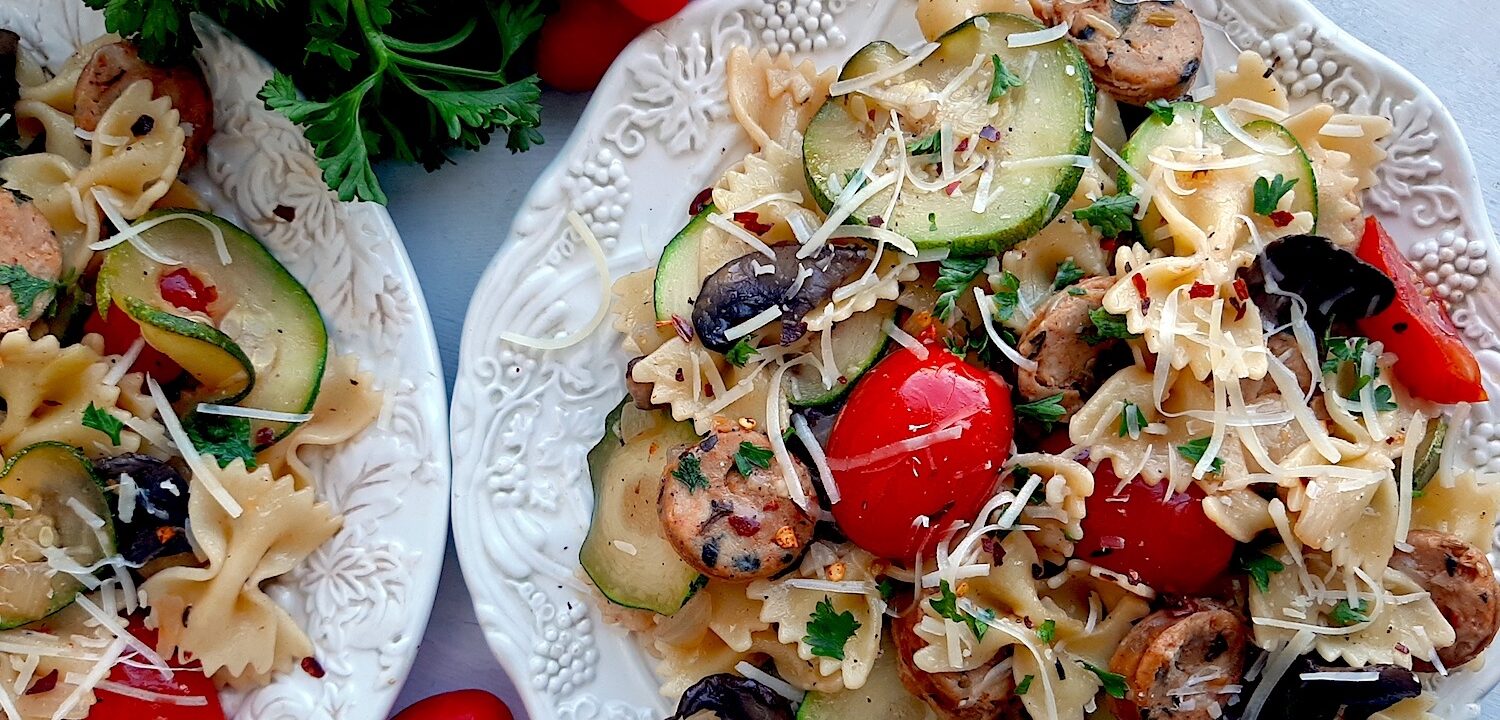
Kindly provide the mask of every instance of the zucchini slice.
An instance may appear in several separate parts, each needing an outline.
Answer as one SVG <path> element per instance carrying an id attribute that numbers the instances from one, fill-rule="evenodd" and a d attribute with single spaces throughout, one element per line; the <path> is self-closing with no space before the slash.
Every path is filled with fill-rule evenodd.
<path id="1" fill-rule="evenodd" d="M 327 329 L 317 306 L 306 290 L 257 239 L 222 218 L 207 213 L 177 209 L 150 213 L 142 221 L 169 215 L 193 215 L 216 226 L 224 238 L 232 263 L 221 265 L 212 233 L 197 221 L 186 219 L 165 222 L 142 232 L 141 239 L 160 252 L 175 259 L 218 293 L 205 318 L 199 313 L 189 314 L 163 298 L 159 286 L 161 275 L 176 269 L 156 263 L 127 242 L 108 250 L 99 273 L 100 312 L 107 312 L 109 303 L 122 307 L 142 326 L 146 341 L 192 373 L 218 401 L 282 413 L 304 413 L 312 410 L 322 381 L 328 348 Z M 278 439 L 292 430 L 293 423 L 253 420 L 251 437 Z M 234 384 L 243 372 L 246 385 L 237 389 Z"/>
<path id="2" fill-rule="evenodd" d="M 806 364 L 795 366 L 787 374 L 786 396 L 792 406 L 806 407 L 825 405 L 842 398 L 853 386 L 856 379 L 880 358 L 890 339 L 884 324 L 895 319 L 897 308 L 896 302 L 883 301 L 870 310 L 862 312 L 834 325 L 831 331 L 832 354 L 840 377 L 831 388 L 825 387 L 818 369 Z M 816 353 L 820 352 L 816 342 L 809 352 Z"/>
<path id="3" fill-rule="evenodd" d="M 977 158 L 988 159 L 992 174 L 986 211 L 977 214 L 973 209 L 982 172 L 973 172 L 960 182 L 960 192 L 920 191 L 907 182 L 891 217 L 882 224 L 912 239 L 920 249 L 949 249 L 955 256 L 998 253 L 1035 234 L 1059 212 L 1076 188 L 1083 171 L 1065 157 L 1089 153 L 1096 91 L 1087 65 L 1078 49 L 1065 39 L 1030 47 L 1009 47 L 1009 35 L 1044 29 L 1032 19 L 1013 14 L 993 13 L 971 18 L 939 38 L 940 47 L 917 66 L 886 82 L 889 91 L 941 93 L 962 73 L 970 76 L 943 101 L 934 103 L 930 116 L 916 122 L 903 116 L 903 143 L 910 145 L 939 132 L 946 123 L 951 129 L 951 143 L 972 142 Z M 811 192 L 824 211 L 832 211 L 843 187 L 861 166 L 886 126 L 874 123 L 876 99 L 859 91 L 827 100 L 807 126 L 803 146 L 805 170 Z M 906 56 L 887 42 L 874 42 L 857 52 L 842 69 L 841 80 L 863 77 L 902 61 Z M 847 222 L 863 224 L 886 211 L 893 190 L 879 191 L 851 213 Z M 990 103 L 990 80 L 995 74 L 994 57 L 1023 82 Z M 999 134 L 993 142 L 978 135 L 989 125 Z"/>
<path id="4" fill-rule="evenodd" d="M 670 615 L 680 609 L 707 579 L 680 558 L 674 548 L 662 534 L 657 508 L 663 472 L 683 447 L 699 440 L 691 423 L 673 421 L 667 412 L 639 410 L 628 397 L 605 418 L 605 435 L 587 456 L 594 493 L 594 512 L 589 531 L 579 551 L 581 565 L 602 593 L 615 604 Z"/>
<path id="5" fill-rule="evenodd" d="M 711 202 L 695 216 L 665 247 L 659 260 L 654 281 L 654 305 L 658 321 L 670 321 L 673 315 L 691 319 L 694 302 L 706 278 L 727 263 L 744 255 L 748 250 L 741 242 L 732 238 L 708 222 L 708 215 L 717 211 Z"/>
<path id="6" fill-rule="evenodd" d="M 1225 158 L 1243 157 L 1254 152 L 1227 131 L 1208 107 L 1193 102 L 1173 102 L 1173 121 L 1169 124 L 1154 113 L 1138 127 L 1121 151 L 1121 157 L 1143 177 L 1149 178 L 1156 165 L 1150 156 L 1159 147 L 1193 147 L 1201 131 L 1203 142 L 1223 146 Z M 1271 147 L 1292 150 L 1286 155 L 1265 155 L 1262 162 L 1249 168 L 1254 176 L 1273 177 L 1277 175 L 1296 182 L 1292 189 L 1291 212 L 1307 211 L 1314 217 L 1314 232 L 1318 213 L 1318 186 L 1311 162 L 1296 138 L 1283 126 L 1269 120 L 1257 120 L 1243 125 L 1244 131 L 1257 141 Z M 1221 171 L 1207 171 L 1200 179 L 1179 174 L 1179 184 L 1195 193 L 1194 207 L 1210 208 L 1214 216 L 1190 218 L 1208 230 L 1221 223 L 1231 222 L 1235 214 L 1253 215 L 1253 180 L 1247 180 L 1246 175 Z M 1154 203 L 1138 224 L 1142 237 L 1152 245 L 1164 221 Z M 1133 192 L 1136 185 L 1130 173 L 1122 169 L 1118 175 L 1121 192 Z"/>
<path id="7" fill-rule="evenodd" d="M 7 463 L 0 477 L 0 558 L 0 630 L 12 628 L 41 619 L 71 604 L 84 585 L 71 574 L 55 571 L 40 548 L 59 548 L 80 566 L 87 567 L 116 552 L 110 508 L 102 484 L 82 450 L 58 442 L 43 442 L 23 448 Z M 99 521 L 105 523 L 97 531 L 89 523 Z"/>
<path id="8" fill-rule="evenodd" d="M 925 703 L 906 690 L 899 676 L 897 649 L 888 637 L 882 640 L 881 651 L 864 685 L 858 690 L 843 690 L 832 692 L 808 692 L 797 715 L 797 720 L 849 720 L 853 718 L 879 718 L 883 720 L 922 720 L 935 717 Z"/>

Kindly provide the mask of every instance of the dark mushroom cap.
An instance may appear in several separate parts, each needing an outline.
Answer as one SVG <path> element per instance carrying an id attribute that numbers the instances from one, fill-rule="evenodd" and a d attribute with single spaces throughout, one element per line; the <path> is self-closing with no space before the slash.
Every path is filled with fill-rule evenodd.
<path id="1" fill-rule="evenodd" d="M 794 716 L 790 701 L 756 680 L 725 673 L 708 676 L 698 681 L 683 694 L 675 713 L 667 720 L 684 720 L 704 711 L 710 711 L 723 720 L 793 720 Z"/>
<path id="2" fill-rule="evenodd" d="M 1292 301 L 1284 293 L 1290 293 L 1302 298 L 1307 306 L 1307 320 L 1319 334 L 1334 320 L 1351 321 L 1377 314 L 1389 306 L 1395 296 L 1394 282 L 1378 269 L 1324 237 L 1312 235 L 1294 235 L 1272 241 L 1261 252 L 1258 264 L 1262 277 L 1250 277 L 1251 292 L 1262 312 L 1280 324 L 1288 321 Z M 1270 291 L 1278 288 L 1282 295 Z"/>
<path id="3" fill-rule="evenodd" d="M 115 522 L 118 550 L 128 563 L 139 565 L 156 558 L 191 551 L 185 528 L 188 515 L 189 490 L 187 481 L 170 465 L 149 455 L 128 454 L 95 461 L 96 470 L 110 486 L 118 485 L 121 474 L 128 474 L 138 487 L 131 522 L 121 522 L 117 516 Z"/>
<path id="4" fill-rule="evenodd" d="M 796 254 L 802 249 L 798 244 L 773 246 L 774 260 L 759 252 L 753 252 L 730 261 L 707 278 L 694 304 L 692 320 L 695 332 L 706 348 L 723 353 L 737 342 L 726 337 L 728 330 L 775 306 L 783 307 L 781 319 L 781 344 L 791 344 L 807 332 L 802 318 L 809 312 L 830 299 L 835 289 L 868 263 L 870 251 L 866 245 L 828 245 L 809 258 L 799 259 Z M 757 274 L 756 267 L 772 266 L 773 272 Z M 807 275 L 799 286 L 796 279 L 803 274 Z"/>

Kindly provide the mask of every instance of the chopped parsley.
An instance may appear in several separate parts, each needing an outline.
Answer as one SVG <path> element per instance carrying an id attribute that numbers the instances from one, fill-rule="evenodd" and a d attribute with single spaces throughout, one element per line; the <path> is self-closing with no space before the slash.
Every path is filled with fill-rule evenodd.
<path id="1" fill-rule="evenodd" d="M 1195 464 L 1201 460 L 1206 452 L 1211 439 L 1210 437 L 1201 437 L 1177 447 L 1179 454 L 1189 461 Z M 1224 461 L 1220 458 L 1216 457 L 1211 460 L 1211 472 L 1218 473 L 1222 471 Z"/>
<path id="2" fill-rule="evenodd" d="M 1089 316 L 1090 321 L 1094 328 L 1092 332 L 1085 331 L 1083 338 L 1090 344 L 1097 344 L 1111 338 L 1122 339 L 1138 339 L 1140 335 L 1130 332 L 1124 316 L 1111 313 L 1101 307 L 1090 311 Z"/>
<path id="3" fill-rule="evenodd" d="M 995 291 L 994 297 L 996 316 L 1000 321 L 1009 321 L 1013 316 L 1020 302 L 1019 295 L 1019 279 L 1009 271 L 1003 271 L 1000 280 L 994 287 Z"/>
<path id="4" fill-rule="evenodd" d="M 1088 224 L 1099 231 L 1103 236 L 1112 238 L 1130 230 L 1133 225 L 1133 217 L 1139 201 L 1136 197 L 1127 193 L 1121 193 L 1114 195 L 1101 197 L 1093 202 L 1090 206 L 1073 211 L 1074 219 Z"/>
<path id="5" fill-rule="evenodd" d="M 1170 101 L 1160 98 L 1149 101 L 1145 106 L 1147 110 L 1151 111 L 1153 115 L 1161 120 L 1164 124 L 1171 125 L 1175 119 L 1175 110 L 1173 105 Z"/>
<path id="6" fill-rule="evenodd" d="M 823 600 L 817 603 L 809 619 L 805 641 L 810 648 L 812 655 L 839 660 L 844 660 L 844 648 L 848 641 L 862 625 L 850 611 L 835 613 L 829 597 L 825 596 Z"/>
<path id="7" fill-rule="evenodd" d="M 753 474 L 756 469 L 768 469 L 774 452 L 769 449 L 760 447 L 748 442 L 741 442 L 734 456 L 734 460 L 736 467 L 743 476 L 748 477 Z"/>
<path id="8" fill-rule="evenodd" d="M 938 154 L 941 152 L 941 136 L 940 132 L 934 132 L 929 135 L 914 141 L 907 145 L 907 149 L 910 155 L 915 156 Z"/>
<path id="9" fill-rule="evenodd" d="M 1082 288 L 1075 285 L 1067 288 L 1067 293 L 1071 296 L 1082 296 L 1086 294 L 1086 291 Z"/>
<path id="10" fill-rule="evenodd" d="M 1255 214 L 1267 216 L 1276 211 L 1282 197 L 1292 190 L 1298 179 L 1286 180 L 1281 174 L 1277 174 L 1274 178 L 1269 180 L 1264 177 L 1257 178 L 1253 188 L 1253 207 Z"/>
<path id="11" fill-rule="evenodd" d="M 1269 591 L 1270 578 L 1272 574 L 1282 572 L 1286 568 L 1285 564 L 1276 558 L 1263 552 L 1254 552 L 1236 557 L 1236 564 L 1240 570 L 1247 574 L 1255 585 L 1262 592 Z"/>
<path id="12" fill-rule="evenodd" d="M 993 611 L 985 611 L 987 616 L 982 618 L 960 609 L 957 605 L 957 596 L 946 580 L 940 580 L 939 596 L 928 599 L 930 607 L 941 616 L 947 619 L 967 625 L 978 641 L 982 641 L 988 627 L 986 620 L 993 616 Z"/>
<path id="13" fill-rule="evenodd" d="M 57 283 L 33 275 L 22 266 L 15 264 L 0 265 L 0 284 L 9 288 L 14 301 L 22 318 L 29 316 L 39 296 L 58 287 Z"/>
<path id="14" fill-rule="evenodd" d="M 877 585 L 877 590 L 884 601 L 890 601 L 895 594 L 896 588 L 893 582 L 887 578 L 883 578 Z"/>
<path id="15" fill-rule="evenodd" d="M 725 355 L 727 361 L 737 367 L 744 367 L 745 365 L 752 356 L 758 354 L 758 349 L 750 342 L 749 338 L 742 338 L 733 345 Z"/>
<path id="16" fill-rule="evenodd" d="M 1359 402 L 1361 391 L 1379 379 L 1380 369 L 1375 365 L 1371 374 L 1360 373 L 1367 353 L 1371 352 L 1367 338 L 1361 337 L 1340 338 L 1330 337 L 1325 339 L 1328 355 L 1320 368 L 1324 374 L 1339 374 L 1346 365 L 1356 374 L 1351 388 L 1344 396 L 1347 400 Z M 1393 392 L 1390 386 L 1381 384 L 1374 387 L 1372 391 L 1374 408 L 1378 412 L 1394 411 L 1398 407 L 1393 398 Z"/>
<path id="17" fill-rule="evenodd" d="M 1040 624 L 1036 630 L 1036 634 L 1041 641 L 1049 645 L 1054 644 L 1056 637 L 1056 623 L 1054 619 L 1049 619 Z"/>
<path id="18" fill-rule="evenodd" d="M 110 414 L 105 410 L 97 407 L 92 401 L 83 411 L 82 423 L 84 427 L 94 429 L 107 435 L 114 446 L 119 446 L 121 442 L 121 433 L 124 426 L 122 421 Z"/>
<path id="19" fill-rule="evenodd" d="M 1347 600 L 1340 600 L 1334 607 L 1329 616 L 1330 620 L 1339 627 L 1346 627 L 1369 621 L 1370 602 L 1366 600 L 1361 600 L 1357 609 L 1351 606 Z"/>
<path id="20" fill-rule="evenodd" d="M 182 420 L 183 428 L 195 450 L 203 455 L 212 455 L 221 467 L 226 467 L 236 459 L 243 459 L 246 470 L 253 470 L 256 466 L 251 426 L 251 422 L 247 418 L 193 413 Z"/>
<path id="21" fill-rule="evenodd" d="M 1126 697 L 1128 689 L 1124 676 L 1105 670 L 1086 661 L 1080 661 L 1083 666 L 1098 677 L 1105 692 L 1110 696 L 1117 699 L 1122 699 Z"/>
<path id="22" fill-rule="evenodd" d="M 1056 274 L 1051 287 L 1056 292 L 1081 280 L 1086 274 L 1070 256 L 1057 266 Z"/>
<path id="23" fill-rule="evenodd" d="M 701 489 L 706 489 L 709 485 L 709 480 L 702 470 L 699 458 L 690 454 L 685 454 L 680 459 L 677 468 L 670 474 L 687 488 L 690 494 Z"/>
<path id="24" fill-rule="evenodd" d="M 1022 86 L 1022 79 L 1009 70 L 997 54 L 992 54 L 993 75 L 988 98 L 988 103 L 994 103 L 1006 93 L 1008 89 Z"/>
<path id="25" fill-rule="evenodd" d="M 945 258 L 939 263 L 938 274 L 934 287 L 939 293 L 934 312 L 940 320 L 947 321 L 960 294 L 966 291 L 974 281 L 983 271 L 988 261 L 984 256 L 975 258 Z"/>
<path id="26" fill-rule="evenodd" d="M 1123 400 L 1118 431 L 1118 437 L 1125 437 L 1138 438 L 1141 431 L 1149 424 L 1141 408 L 1130 400 Z"/>
<path id="27" fill-rule="evenodd" d="M 1049 424 L 1059 420 L 1068 412 L 1062 405 L 1063 394 L 1060 393 L 1035 401 L 1014 406 L 1015 415 Z"/>
<path id="28" fill-rule="evenodd" d="M 1018 695 L 1026 695 L 1035 677 L 1031 675 L 1026 675 L 1016 687 L 1015 693 Z"/>

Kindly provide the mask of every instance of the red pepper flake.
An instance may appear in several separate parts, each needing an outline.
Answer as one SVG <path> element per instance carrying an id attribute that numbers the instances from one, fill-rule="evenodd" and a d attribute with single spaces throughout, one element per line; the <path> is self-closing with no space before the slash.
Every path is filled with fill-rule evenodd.
<path id="1" fill-rule="evenodd" d="M 755 535 L 761 530 L 761 524 L 759 520 L 753 517 L 733 515 L 728 518 L 727 522 L 731 529 L 738 535 L 742 537 L 750 537 Z"/>
<path id="2" fill-rule="evenodd" d="M 689 216 L 692 217 L 699 214 L 711 204 L 712 200 L 712 188 L 710 187 L 701 190 L 693 199 L 689 208 Z"/>
<path id="3" fill-rule="evenodd" d="M 758 235 L 764 234 L 772 229 L 772 225 L 767 224 L 760 222 L 758 213 L 746 211 L 744 212 L 738 212 L 733 214 L 734 221 L 742 225 L 749 231 Z"/>
<path id="4" fill-rule="evenodd" d="M 955 152 L 963 152 L 969 149 L 970 139 L 966 137 L 955 147 Z"/>
<path id="5" fill-rule="evenodd" d="M 1132 283 L 1138 294 L 1141 299 L 1140 303 L 1141 311 L 1143 314 L 1149 311 L 1151 300 L 1148 294 L 1147 282 L 1141 273 L 1136 273 L 1131 276 Z"/>
<path id="6" fill-rule="evenodd" d="M 1195 281 L 1190 288 L 1189 293 L 1189 298 L 1209 298 L 1217 295 L 1217 290 L 1216 286 L 1210 285 Z"/>
<path id="7" fill-rule="evenodd" d="M 960 185 L 960 181 L 954 181 L 946 186 L 944 189 L 945 194 L 952 196 L 956 193 Z"/>
<path id="8" fill-rule="evenodd" d="M 163 299 L 177 307 L 193 312 L 207 312 L 210 305 L 218 300 L 218 293 L 216 287 L 205 282 L 186 268 L 179 268 L 160 277 L 158 287 Z"/>
<path id="9" fill-rule="evenodd" d="M 1274 225 L 1279 228 L 1288 226 L 1295 218 L 1293 214 L 1287 211 L 1278 210 L 1271 213 L 1269 217 Z"/>
<path id="10" fill-rule="evenodd" d="M 878 228 L 883 227 L 884 221 L 882 217 L 878 215 L 873 215 L 868 218 L 867 223 L 870 227 Z"/>
<path id="11" fill-rule="evenodd" d="M 295 208 L 285 205 L 278 205 L 271 213 L 276 217 L 287 222 L 291 222 L 295 220 L 296 216 L 296 212 Z"/>
<path id="12" fill-rule="evenodd" d="M 1237 277 L 1233 284 L 1233 288 L 1236 298 L 1242 300 L 1248 300 L 1250 296 L 1247 284 L 1243 278 Z"/>
<path id="13" fill-rule="evenodd" d="M 1118 239 L 1114 238 L 1103 238 L 1099 244 L 1107 256 L 1112 256 L 1117 252 L 1119 245 Z"/>
<path id="14" fill-rule="evenodd" d="M 765 512 L 775 512 L 779 510 L 779 501 L 773 499 L 764 504 L 762 510 Z"/>
<path id="15" fill-rule="evenodd" d="M 685 377 L 684 368 L 677 368 L 675 374 L 675 379 L 678 383 L 684 381 Z"/>
<path id="16" fill-rule="evenodd" d="M 55 669 L 46 675 L 36 680 L 24 693 L 24 695 L 37 695 L 47 693 L 55 689 L 58 683 L 59 675 L 59 671 Z"/>
<path id="17" fill-rule="evenodd" d="M 710 383 L 704 383 L 703 390 L 705 396 L 711 399 L 715 397 L 714 389 Z"/>
<path id="18" fill-rule="evenodd" d="M 1244 316 L 1248 304 L 1244 301 L 1237 298 L 1233 298 L 1229 299 L 1230 306 L 1236 310 L 1235 321 L 1241 320 Z"/>
<path id="19" fill-rule="evenodd" d="M 310 656 L 303 659 L 300 664 L 302 669 L 309 675 L 316 679 L 320 679 L 324 677 L 326 673 L 321 664 L 313 657 Z"/>
<path id="20" fill-rule="evenodd" d="M 276 438 L 275 433 L 268 427 L 263 426 L 257 429 L 254 438 L 257 445 L 263 446 L 267 446 L 273 443 Z"/>
<path id="21" fill-rule="evenodd" d="M 690 321 L 678 314 L 673 314 L 671 318 L 672 324 L 677 335 L 686 343 L 691 343 L 694 337 L 694 330 Z"/>

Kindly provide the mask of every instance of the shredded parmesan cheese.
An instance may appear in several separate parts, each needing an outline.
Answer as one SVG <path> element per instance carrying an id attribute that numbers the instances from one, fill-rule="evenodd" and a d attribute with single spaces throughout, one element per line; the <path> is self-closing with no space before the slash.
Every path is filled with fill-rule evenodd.
<path id="1" fill-rule="evenodd" d="M 1007 36 L 1007 46 L 1011 48 L 1029 47 L 1041 45 L 1059 40 L 1067 35 L 1069 27 L 1067 23 L 1062 23 L 1041 30 L 1019 33 L 1012 33 Z"/>
<path id="2" fill-rule="evenodd" d="M 147 383 L 150 394 L 165 427 L 179 453 L 187 463 L 195 478 L 199 479 L 214 500 L 233 518 L 239 518 L 243 513 L 243 509 L 235 499 L 220 482 L 216 473 L 203 459 L 192 444 L 156 380 L 148 375 Z"/>
<path id="3" fill-rule="evenodd" d="M 295 423 L 302 423 L 311 420 L 313 416 L 311 413 L 289 413 L 253 408 L 206 403 L 199 403 L 196 408 L 199 413 L 274 422 Z"/>
<path id="4" fill-rule="evenodd" d="M 550 338 L 533 337 L 507 331 L 499 332 L 500 339 L 514 344 L 541 350 L 558 350 L 568 348 L 581 342 L 598 328 L 607 315 L 610 307 L 610 275 L 606 257 L 600 243 L 584 221 L 576 212 L 569 211 L 567 220 L 577 235 L 588 249 L 593 260 L 601 299 L 593 317 L 582 327 L 570 335 Z"/>

